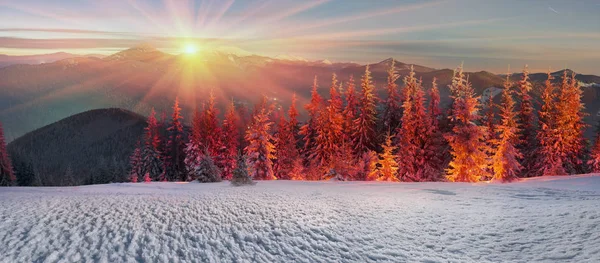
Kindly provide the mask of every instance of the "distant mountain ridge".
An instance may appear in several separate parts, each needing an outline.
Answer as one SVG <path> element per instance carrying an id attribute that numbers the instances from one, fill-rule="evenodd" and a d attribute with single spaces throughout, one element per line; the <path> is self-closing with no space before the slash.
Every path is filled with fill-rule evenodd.
<path id="1" fill-rule="evenodd" d="M 126 109 L 145 115 L 154 107 L 158 112 L 169 111 L 174 98 L 179 96 L 184 116 L 191 116 L 191 112 L 205 100 L 210 90 L 214 90 L 220 106 L 231 100 L 251 104 L 259 100 L 263 94 L 275 99 L 282 107 L 287 107 L 294 92 L 299 96 L 299 107 L 307 102 L 314 76 L 318 79 L 320 93 L 327 98 L 332 74 L 336 73 L 338 78 L 345 86 L 350 76 L 354 76 L 357 86 L 366 66 L 355 63 L 332 62 L 324 60 L 313 61 L 292 57 L 274 58 L 256 55 L 242 56 L 220 51 L 207 51 L 194 55 L 183 54 L 177 55 L 168 54 L 148 45 L 140 45 L 103 58 L 85 57 L 74 57 L 37 65 L 16 65 L 0 68 L 0 119 L 4 124 L 6 137 L 10 141 L 28 132 L 66 117 L 92 109 L 113 107 Z M 412 64 L 418 78 L 422 79 L 425 87 L 430 89 L 431 81 L 436 77 L 444 105 L 449 102 L 449 91 L 447 86 L 451 81 L 453 71 L 449 69 L 438 69 L 403 62 L 389 58 L 369 65 L 378 94 L 383 97 L 388 67 L 393 60 L 401 77 L 406 76 Z M 600 87 L 592 83 L 600 83 L 600 77 L 593 75 L 577 75 L 577 79 L 584 84 L 584 101 L 590 116 L 587 120 L 590 125 L 596 124 L 595 116 L 600 109 Z M 467 73 L 477 94 L 481 94 L 490 87 L 502 88 L 503 76 L 484 71 Z M 545 73 L 531 73 L 531 79 L 537 82 L 545 81 Z M 518 79 L 520 74 L 513 74 L 512 79 Z M 397 83 L 402 86 L 401 78 Z"/>
<path id="2" fill-rule="evenodd" d="M 64 52 L 57 52 L 57 53 L 34 55 L 13 56 L 9 55 L 0 54 L 0 68 L 13 65 L 24 64 L 32 65 L 46 63 L 52 63 L 61 60 L 70 58 L 83 57 L 88 57 L 101 58 L 105 56 L 97 54 L 80 55 L 72 54 Z"/>

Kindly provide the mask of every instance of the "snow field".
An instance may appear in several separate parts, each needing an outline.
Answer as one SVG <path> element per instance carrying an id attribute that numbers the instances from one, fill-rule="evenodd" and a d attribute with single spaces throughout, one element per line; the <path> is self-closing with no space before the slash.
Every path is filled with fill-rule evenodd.
<path id="1" fill-rule="evenodd" d="M 573 177 L 539 178 L 510 184 L 335 182 L 263 181 L 252 187 L 231 187 L 228 182 L 204 184 L 194 183 L 137 183 L 51 188 L 17 187 L 0 189 L 0 262 L 600 262 L 600 177 L 577 176 Z"/>

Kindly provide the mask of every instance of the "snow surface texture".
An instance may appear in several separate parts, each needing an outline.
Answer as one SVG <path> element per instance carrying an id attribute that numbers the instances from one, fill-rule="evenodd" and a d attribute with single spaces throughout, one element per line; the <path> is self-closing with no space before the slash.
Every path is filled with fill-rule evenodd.
<path id="1" fill-rule="evenodd" d="M 600 177 L 579 176 L 568 177 L 541 178 L 510 184 L 330 182 L 262 181 L 251 187 L 231 187 L 228 182 L 206 184 L 150 183 L 98 185 L 94 186 L 50 188 L 0 188 L 0 262 L 403 262 L 600 262 Z"/>

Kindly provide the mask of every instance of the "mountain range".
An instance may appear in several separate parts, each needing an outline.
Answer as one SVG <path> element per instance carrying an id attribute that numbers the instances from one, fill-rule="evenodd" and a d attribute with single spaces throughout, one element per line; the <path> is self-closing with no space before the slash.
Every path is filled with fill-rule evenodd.
<path id="1" fill-rule="evenodd" d="M 55 52 L 57 53 L 34 55 L 27 55 L 15 56 L 0 54 L 0 68 L 12 65 L 23 64 L 36 64 L 51 63 L 56 61 L 70 58 L 81 57 L 92 57 L 101 58 L 105 56 L 97 54 L 82 55 L 78 55 L 64 52 Z"/>
<path id="2" fill-rule="evenodd" d="M 307 103 L 314 76 L 318 78 L 319 92 L 327 98 L 332 73 L 336 73 L 339 79 L 345 83 L 353 75 L 357 85 L 367 66 L 355 63 L 333 63 L 327 60 L 313 61 L 287 56 L 281 56 L 274 58 L 255 55 L 242 56 L 218 51 L 200 53 L 196 55 L 185 54 L 177 55 L 168 54 L 147 45 L 140 45 L 103 58 L 91 56 L 71 57 L 44 64 L 18 64 L 0 68 L 0 121 L 4 123 L 6 138 L 10 141 L 31 131 L 72 115 L 99 108 L 121 108 L 145 115 L 153 108 L 158 112 L 169 112 L 175 97 L 179 97 L 184 117 L 190 116 L 194 108 L 199 107 L 212 89 L 221 105 L 232 99 L 239 103 L 255 103 L 263 94 L 287 108 L 293 93 L 298 95 L 300 105 Z M 589 124 L 595 124 L 600 105 L 600 77 L 593 75 L 577 75 L 577 79 L 582 83 Z M 443 105 L 449 102 L 447 86 L 451 80 L 453 71 L 449 69 L 437 69 L 419 65 L 412 65 L 418 77 L 422 78 L 426 88 L 430 88 L 431 79 L 436 78 L 441 92 Z M 411 65 L 391 58 L 369 65 L 379 95 L 385 95 L 384 87 L 390 62 L 394 61 L 400 75 L 406 77 Z M 490 88 L 501 88 L 505 77 L 485 71 L 467 73 L 477 93 L 482 94 Z M 536 83 L 546 79 L 546 73 L 532 73 L 531 77 Z M 521 74 L 515 74 L 511 77 L 516 81 Z M 552 73 L 561 77 L 562 70 Z"/>

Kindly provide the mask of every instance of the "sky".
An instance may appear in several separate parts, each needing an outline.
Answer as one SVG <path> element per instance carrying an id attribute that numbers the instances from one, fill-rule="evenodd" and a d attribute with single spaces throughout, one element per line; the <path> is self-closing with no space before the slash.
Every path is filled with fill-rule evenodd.
<path id="1" fill-rule="evenodd" d="M 403 62 L 438 68 L 453 68 L 464 62 L 466 70 L 486 70 L 499 73 L 522 68 L 526 63 L 534 71 L 560 70 L 567 67 L 584 74 L 600 74 L 600 1 L 594 0 L 422 0 L 380 0 L 374 1 L 352 0 L 195 0 L 121 0 L 117 1 L 69 0 L 0 0 L 0 54 L 23 55 L 65 52 L 80 54 L 111 54 L 142 43 L 148 43 L 166 52 L 177 54 L 183 52 L 185 46 L 191 43 L 203 51 L 224 50 L 241 54 L 255 54 L 269 56 L 297 56 L 312 60 L 326 59 L 341 62 L 373 63 L 391 57 Z"/>

